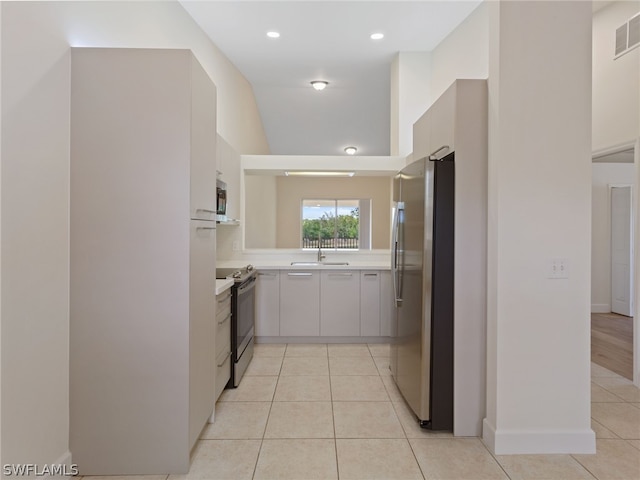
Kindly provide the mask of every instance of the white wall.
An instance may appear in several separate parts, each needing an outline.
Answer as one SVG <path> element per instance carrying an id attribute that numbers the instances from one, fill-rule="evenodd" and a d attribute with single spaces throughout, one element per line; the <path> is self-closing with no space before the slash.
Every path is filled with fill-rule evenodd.
<path id="1" fill-rule="evenodd" d="M 483 433 L 484 440 L 496 454 L 525 453 L 595 453 L 595 437 L 590 428 L 590 367 L 591 146 L 591 2 L 549 2 L 523 1 L 491 3 L 490 19 L 489 130 L 488 325 L 487 413 Z M 548 279 L 551 258 L 567 258 L 570 276 L 566 279 Z"/>
<path id="2" fill-rule="evenodd" d="M 244 175 L 245 189 L 245 248 L 276 248 L 277 200 L 278 195 L 276 177 L 265 175 Z"/>
<path id="3" fill-rule="evenodd" d="M 67 455 L 69 424 L 69 85 L 70 54 L 68 46 L 60 32 L 47 17 L 37 13 L 21 16 L 22 4 L 2 2 L 3 39 L 2 52 L 2 211 L 1 215 L 2 301 L 2 430 L 3 462 L 15 463 L 54 462 Z M 26 8 L 32 11 L 35 4 L 30 4 Z"/>
<path id="4" fill-rule="evenodd" d="M 2 384 L 1 380 L 2 364 L 2 316 L 2 274 L 2 260 L 1 249 L 0 251 L 0 465 L 4 465 L 3 459 L 2 440 L 1 431 L 2 433 Z M 0 218 L 1 220 L 2 202 L 2 144 L 2 115 L 0 115 Z M 0 6 L 0 52 L 2 52 L 2 9 Z M 2 92 L 2 63 L 0 60 L 0 92 Z M 0 93 L 0 113 L 2 110 L 2 96 Z M 0 240 L 2 237 L 2 225 L 0 220 Z"/>
<path id="5" fill-rule="evenodd" d="M 391 128 L 390 149 L 391 155 L 408 156 L 412 151 L 413 125 L 433 101 L 429 87 L 431 72 L 431 54 L 427 52 L 399 52 L 393 60 L 391 68 Z"/>
<path id="6" fill-rule="evenodd" d="M 371 249 L 390 249 L 391 210 L 389 206 L 389 199 L 391 195 L 391 178 L 383 176 L 373 176 L 369 177 L 357 175 L 349 178 L 317 178 L 282 176 L 276 177 L 277 195 L 276 244 L 278 248 L 288 248 L 293 249 L 301 247 L 301 207 L 303 199 L 335 199 L 339 198 L 352 199 L 371 199 L 371 213 L 372 217 L 371 234 Z"/>
<path id="7" fill-rule="evenodd" d="M 483 2 L 452 32 L 430 52 L 402 52 L 397 55 L 391 67 L 391 155 L 407 156 L 407 164 L 414 160 L 412 153 L 413 141 L 413 124 L 442 94 L 456 79 L 486 79 L 488 75 L 489 33 L 488 4 Z"/>
<path id="8" fill-rule="evenodd" d="M 430 82 L 431 104 L 457 79 L 487 79 L 489 70 L 489 29 L 488 2 L 484 1 L 449 35 L 431 52 L 431 77 Z"/>
<path id="9" fill-rule="evenodd" d="M 593 150 L 595 151 L 623 143 L 632 142 L 640 135 L 640 47 L 614 60 L 613 55 L 615 48 L 615 29 L 640 11 L 640 1 L 616 1 L 596 12 L 593 17 Z"/>
<path id="10" fill-rule="evenodd" d="M 2 359 L 1 438 L 3 462 L 44 463 L 68 461 L 69 387 L 69 140 L 70 46 L 191 48 L 218 87 L 218 123 L 220 131 L 238 151 L 268 154 L 268 147 L 250 86 L 234 67 L 216 48 L 177 2 L 1 2 L 2 28 L 2 106 L 1 239 Z"/>
<path id="11" fill-rule="evenodd" d="M 591 312 L 610 312 L 611 300 L 610 293 L 611 289 L 610 256 L 610 224 L 611 218 L 609 185 L 614 184 L 621 185 L 625 184 L 632 185 L 635 180 L 635 164 L 613 163 L 592 163 L 592 243 L 591 278 Z"/>

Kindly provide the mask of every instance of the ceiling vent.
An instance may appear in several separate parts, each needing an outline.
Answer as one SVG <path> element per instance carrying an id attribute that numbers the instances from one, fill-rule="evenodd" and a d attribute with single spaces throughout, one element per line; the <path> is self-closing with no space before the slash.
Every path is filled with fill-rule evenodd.
<path id="1" fill-rule="evenodd" d="M 640 12 L 616 29 L 615 53 L 614 58 L 618 58 L 636 47 L 640 46 Z"/>

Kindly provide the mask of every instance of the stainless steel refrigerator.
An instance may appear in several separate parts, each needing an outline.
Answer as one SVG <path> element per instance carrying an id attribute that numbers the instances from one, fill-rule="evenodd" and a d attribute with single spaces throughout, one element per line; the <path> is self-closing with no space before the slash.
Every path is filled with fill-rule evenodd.
<path id="1" fill-rule="evenodd" d="M 454 179 L 455 172 L 454 151 L 442 157 L 433 155 L 411 163 L 395 176 L 393 185 L 394 209 L 392 256 L 393 291 L 395 308 L 392 323 L 391 368 L 393 377 L 400 391 L 423 427 L 435 430 L 453 430 L 453 313 L 454 257 Z"/>

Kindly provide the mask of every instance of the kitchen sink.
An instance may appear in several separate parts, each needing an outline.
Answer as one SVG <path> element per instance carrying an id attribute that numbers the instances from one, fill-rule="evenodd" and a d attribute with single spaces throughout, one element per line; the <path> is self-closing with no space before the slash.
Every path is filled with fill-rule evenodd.
<path id="1" fill-rule="evenodd" d="M 291 262 L 292 267 L 293 266 L 323 266 L 321 265 L 330 266 L 346 266 L 350 264 L 347 262 L 306 262 L 300 261 L 298 262 Z"/>

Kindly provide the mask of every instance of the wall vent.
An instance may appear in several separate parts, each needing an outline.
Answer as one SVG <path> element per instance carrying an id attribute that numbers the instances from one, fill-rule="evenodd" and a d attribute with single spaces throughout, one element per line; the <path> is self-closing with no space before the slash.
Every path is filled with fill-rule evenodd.
<path id="1" fill-rule="evenodd" d="M 640 45 L 640 12 L 616 29 L 615 36 L 615 50 L 614 59 L 616 59 L 632 50 Z"/>

